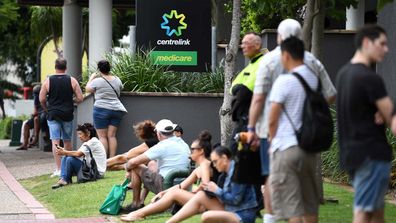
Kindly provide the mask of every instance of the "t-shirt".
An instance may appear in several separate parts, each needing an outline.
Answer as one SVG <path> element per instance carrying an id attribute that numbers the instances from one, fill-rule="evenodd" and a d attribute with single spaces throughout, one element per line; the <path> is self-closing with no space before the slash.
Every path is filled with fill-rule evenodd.
<path id="1" fill-rule="evenodd" d="M 371 69 L 363 64 L 355 64 L 347 63 L 338 73 L 336 85 L 338 93 L 337 100 L 337 113 L 338 135 L 338 140 L 340 148 L 340 155 L 341 167 L 352 173 L 368 158 L 375 160 L 391 161 L 392 155 L 392 151 L 387 141 L 385 133 L 385 125 L 376 125 L 374 116 L 377 111 L 376 101 L 387 96 L 387 92 L 382 78 Z"/>
<path id="2" fill-rule="evenodd" d="M 143 153 L 151 160 L 156 160 L 158 165 L 159 173 L 164 179 L 170 171 L 177 170 L 184 170 L 188 169 L 190 162 L 189 158 L 190 154 L 190 150 L 188 145 L 184 142 L 182 138 L 174 136 L 161 141 L 157 144 L 145 152 Z"/>
<path id="3" fill-rule="evenodd" d="M 88 149 L 85 145 L 89 146 L 89 147 L 96 162 L 99 173 L 103 176 L 106 170 L 106 154 L 105 149 L 102 143 L 95 137 L 93 137 L 88 141 L 83 143 L 79 149 L 77 150 L 83 152 L 86 160 L 88 165 L 90 165 L 91 157 Z M 84 157 L 80 157 L 82 161 Z"/>
<path id="4" fill-rule="evenodd" d="M 267 98 L 263 111 L 257 122 L 256 128 L 257 134 L 260 138 L 267 138 L 268 132 L 268 118 L 270 106 L 270 103 L 268 99 L 268 95 L 269 95 L 273 84 L 280 74 L 288 73 L 284 69 L 281 62 L 281 50 L 279 46 L 270 52 L 264 55 L 259 65 L 256 76 L 256 80 L 254 88 L 254 94 L 266 94 Z M 307 66 L 318 76 L 321 81 L 322 87 L 322 92 L 326 98 L 328 97 L 336 95 L 336 91 L 329 77 L 329 76 L 322 63 L 317 59 L 311 53 L 306 51 L 304 55 L 304 64 Z"/>
<path id="5" fill-rule="evenodd" d="M 99 108 L 103 108 L 111 110 L 128 112 L 127 111 L 121 102 L 118 97 L 120 94 L 121 90 L 123 87 L 121 80 L 118 77 L 114 76 L 114 79 L 106 81 L 105 79 L 100 77 L 93 79 L 89 85 L 89 87 L 90 87 L 95 90 L 95 101 L 94 106 Z M 111 86 L 109 84 L 110 82 Z"/>
<path id="6" fill-rule="evenodd" d="M 278 150 L 282 151 L 299 144 L 298 143 L 293 126 L 293 124 L 295 129 L 300 129 L 302 125 L 302 118 L 303 108 L 306 97 L 305 91 L 300 81 L 293 74 L 281 74 L 276 80 L 273 86 L 269 97 L 269 101 L 279 103 L 283 105 L 283 109 L 280 116 L 276 133 L 271 143 L 271 152 Z M 318 85 L 318 77 L 304 64 L 293 69 L 291 73 L 296 72 L 302 76 L 311 89 L 317 89 Z M 286 115 L 285 110 L 286 110 L 291 120 L 288 119 Z"/>
<path id="7" fill-rule="evenodd" d="M 47 100 L 48 106 L 47 119 L 49 120 L 64 121 L 68 122 L 73 120 L 74 105 L 73 98 L 73 94 L 74 94 L 70 76 L 66 74 L 57 74 L 49 76 L 49 81 L 48 102 Z"/>

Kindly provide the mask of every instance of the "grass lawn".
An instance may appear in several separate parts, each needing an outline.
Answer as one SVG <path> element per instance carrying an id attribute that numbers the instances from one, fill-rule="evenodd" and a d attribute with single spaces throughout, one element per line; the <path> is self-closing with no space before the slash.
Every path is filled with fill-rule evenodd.
<path id="1" fill-rule="evenodd" d="M 20 181 L 23 186 L 40 202 L 51 212 L 55 214 L 56 218 L 69 218 L 82 217 L 101 216 L 98 210 L 111 188 L 113 184 L 122 183 L 124 175 L 122 170 L 117 172 L 108 172 L 104 179 L 94 182 L 82 184 L 75 184 L 54 190 L 51 189 L 51 185 L 56 183 L 56 179 L 51 178 L 47 175 L 28 179 Z M 352 206 L 353 194 L 345 189 L 336 185 L 325 183 L 324 188 L 326 197 L 337 199 L 340 203 L 327 203 L 320 207 L 320 218 L 319 222 L 324 223 L 344 223 L 351 222 L 352 216 Z M 386 222 L 396 222 L 396 205 L 387 204 L 385 210 Z M 161 223 L 170 217 L 170 213 L 163 213 L 146 218 L 146 220 L 141 222 Z M 184 222 L 199 222 L 199 215 L 192 218 Z M 125 204 L 131 202 L 131 193 L 128 192 Z M 262 219 L 257 219 L 256 222 L 262 222 Z M 152 194 L 148 196 L 151 198 Z"/>

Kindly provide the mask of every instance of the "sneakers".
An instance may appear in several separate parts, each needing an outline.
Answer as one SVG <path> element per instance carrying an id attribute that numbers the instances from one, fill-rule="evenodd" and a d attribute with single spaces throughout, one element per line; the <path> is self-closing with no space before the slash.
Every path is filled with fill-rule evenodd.
<path id="1" fill-rule="evenodd" d="M 60 177 L 60 170 L 55 170 L 51 175 L 50 177 L 52 178 L 56 177 Z"/>

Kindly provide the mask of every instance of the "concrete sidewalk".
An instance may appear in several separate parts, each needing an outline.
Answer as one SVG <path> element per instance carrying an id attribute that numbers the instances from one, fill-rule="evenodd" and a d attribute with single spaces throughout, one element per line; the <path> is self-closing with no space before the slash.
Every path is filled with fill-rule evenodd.
<path id="1" fill-rule="evenodd" d="M 26 151 L 16 151 L 16 147 L 9 147 L 9 140 L 0 140 L 0 222 L 64 222 L 111 222 L 111 220 L 99 217 L 76 219 L 55 219 L 55 216 L 51 213 L 41 204 L 26 190 L 21 186 L 17 180 L 24 179 L 31 177 L 43 175 L 52 173 L 55 167 L 53 157 L 51 152 L 44 152 L 36 148 L 29 149 Z"/>

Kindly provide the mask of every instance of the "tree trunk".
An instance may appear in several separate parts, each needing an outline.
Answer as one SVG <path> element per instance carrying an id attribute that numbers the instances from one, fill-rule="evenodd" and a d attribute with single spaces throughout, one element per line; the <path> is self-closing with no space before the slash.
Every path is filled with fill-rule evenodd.
<path id="1" fill-rule="evenodd" d="M 230 140 L 231 132 L 233 128 L 233 123 L 231 117 L 231 103 L 232 97 L 229 92 L 233 76 L 235 72 L 235 68 L 236 58 L 239 46 L 240 38 L 240 31 L 241 27 L 240 23 L 241 17 L 241 0 L 233 0 L 232 25 L 230 41 L 226 48 L 225 65 L 225 75 L 224 96 L 223 103 L 220 109 L 219 113 L 220 117 L 221 133 L 221 144 L 227 146 L 229 145 Z"/>
<path id="2" fill-rule="evenodd" d="M 314 56 L 321 61 L 323 61 L 322 48 L 324 36 L 324 28 L 325 12 L 325 8 L 326 0 L 316 0 L 315 3 L 315 12 L 316 12 L 313 20 L 312 39 L 312 47 L 311 51 Z M 321 203 L 323 204 L 325 202 L 323 190 L 322 164 L 321 160 L 321 156 L 322 155 L 318 154 L 316 159 L 317 163 L 316 168 L 317 166 L 316 173 L 316 181 L 318 185 L 320 202 Z"/>
<path id="3" fill-rule="evenodd" d="M 315 0 L 307 0 L 307 1 L 304 18 L 303 31 L 302 36 L 303 34 L 303 39 L 305 47 L 306 50 L 308 51 L 312 50 L 311 49 L 312 31 L 314 14 L 315 14 Z"/>

